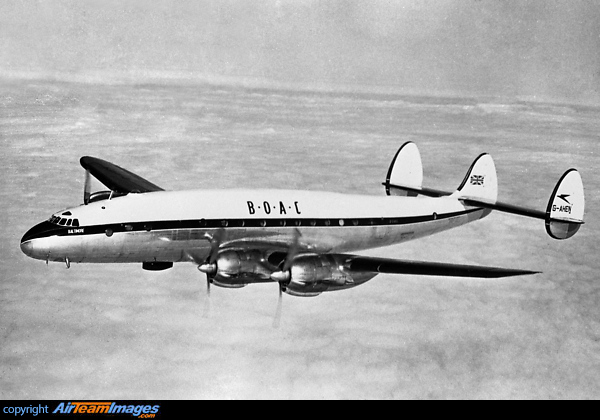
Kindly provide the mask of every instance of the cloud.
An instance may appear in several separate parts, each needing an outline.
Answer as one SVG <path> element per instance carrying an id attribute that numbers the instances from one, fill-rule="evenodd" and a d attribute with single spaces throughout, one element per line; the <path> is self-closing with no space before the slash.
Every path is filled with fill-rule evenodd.
<path id="1" fill-rule="evenodd" d="M 68 271 L 63 264 L 30 260 L 19 251 L 19 238 L 30 227 L 60 208 L 81 203 L 83 172 L 77 161 L 81 155 L 102 156 L 168 189 L 217 188 L 296 188 L 379 195 L 387 165 L 402 142 L 409 139 L 419 144 L 425 166 L 425 185 L 442 189 L 456 188 L 473 158 L 484 150 L 495 156 L 503 201 L 543 209 L 557 179 L 567 167 L 580 168 L 587 191 L 600 191 L 600 179 L 592 174 L 597 165 L 598 108 L 523 102 L 495 104 L 472 99 L 392 98 L 375 95 L 328 95 L 171 85 L 118 85 L 30 81 L 2 84 L 6 105 L 0 115 L 4 153 L 0 154 L 0 207 L 6 223 L 0 225 L 0 354 L 0 396 L 7 398 L 375 398 L 596 398 L 599 388 L 597 377 L 599 289 L 598 228 L 600 197 L 590 193 L 586 223 L 574 239 L 556 242 L 545 235 L 543 222 L 498 214 L 457 230 L 394 247 L 369 251 L 369 255 L 541 270 L 545 273 L 524 278 L 487 281 L 382 275 L 355 289 L 303 299 L 284 296 L 282 326 L 271 328 L 278 301 L 276 285 L 256 285 L 238 290 L 212 288 L 210 314 L 206 316 L 205 280 L 190 263 L 159 273 L 144 272 L 138 264 L 74 264 Z"/>

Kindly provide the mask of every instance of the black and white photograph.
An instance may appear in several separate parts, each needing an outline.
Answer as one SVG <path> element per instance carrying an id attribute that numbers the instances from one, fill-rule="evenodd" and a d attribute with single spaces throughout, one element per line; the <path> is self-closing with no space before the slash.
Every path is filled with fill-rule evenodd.
<path id="1" fill-rule="evenodd" d="M 0 400 L 60 400 L 49 413 L 85 413 L 84 401 L 96 401 L 95 410 L 113 410 L 116 401 L 146 401 L 137 406 L 147 419 L 161 414 L 160 400 L 591 400 L 600 399 L 600 2 L 581 0 L 87 0 L 5 0 L 0 5 L 0 210 Z"/>

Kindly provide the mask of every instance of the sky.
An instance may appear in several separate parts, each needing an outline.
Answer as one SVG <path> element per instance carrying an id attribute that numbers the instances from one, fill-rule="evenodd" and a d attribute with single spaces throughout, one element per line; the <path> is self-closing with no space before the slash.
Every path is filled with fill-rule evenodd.
<path id="1" fill-rule="evenodd" d="M 261 0 L 141 1 L 7 0 L 0 3 L 0 75 L 15 77 L 53 77 L 90 81 L 138 81 L 144 78 L 162 78 L 307 89 L 360 89 L 436 95 L 485 95 L 587 103 L 600 103 L 600 6 L 596 1 L 576 0 L 534 0 L 530 1 L 478 0 L 465 1 L 431 0 Z"/>

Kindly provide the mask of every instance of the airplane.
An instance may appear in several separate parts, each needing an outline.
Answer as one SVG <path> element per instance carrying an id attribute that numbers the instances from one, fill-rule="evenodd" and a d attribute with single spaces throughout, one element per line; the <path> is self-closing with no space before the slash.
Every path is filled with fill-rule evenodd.
<path id="1" fill-rule="evenodd" d="M 497 201 L 498 185 L 495 164 L 490 155 L 484 152 L 473 163 L 458 188 L 450 192 L 423 187 L 423 171 L 420 152 L 414 142 L 406 142 L 399 148 L 390 165 L 384 183 L 386 196 L 357 195 L 315 191 L 252 189 L 168 191 L 129 171 L 99 158 L 85 156 L 80 159 L 85 175 L 83 204 L 57 212 L 25 233 L 20 244 L 22 252 L 35 259 L 64 263 L 68 269 L 72 263 L 141 263 L 144 270 L 166 270 L 176 262 L 192 262 L 205 274 L 208 296 L 212 285 L 228 288 L 239 288 L 255 283 L 278 283 L 280 300 L 282 293 L 303 297 L 313 297 L 325 292 L 353 288 L 370 280 L 380 273 L 478 278 L 497 278 L 540 273 L 528 270 L 370 257 L 349 253 L 410 241 L 454 228 L 486 217 L 494 210 L 544 220 L 547 233 L 553 238 L 561 240 L 572 237 L 584 222 L 584 191 L 581 177 L 577 169 L 570 169 L 562 175 L 552 193 L 545 212 Z M 101 190 L 94 191 L 93 182 L 100 183 Z"/>

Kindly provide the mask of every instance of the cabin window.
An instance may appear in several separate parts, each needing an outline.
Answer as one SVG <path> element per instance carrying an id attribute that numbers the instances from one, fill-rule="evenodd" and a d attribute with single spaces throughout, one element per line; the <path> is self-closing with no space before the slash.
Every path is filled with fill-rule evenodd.
<path id="1" fill-rule="evenodd" d="M 66 223 L 66 226 L 71 226 L 72 222 L 72 219 L 68 219 Z"/>
<path id="2" fill-rule="evenodd" d="M 79 223 L 78 219 L 73 219 L 72 226 L 75 227 L 79 227 Z"/>
<path id="3" fill-rule="evenodd" d="M 279 224 L 281 225 L 279 226 L 286 226 L 286 221 L 284 220 L 280 220 Z"/>
<path id="4" fill-rule="evenodd" d="M 358 219 L 357 221 L 356 219 L 352 221 L 352 223 L 354 226 L 358 226 L 358 222 L 359 224 Z"/>

